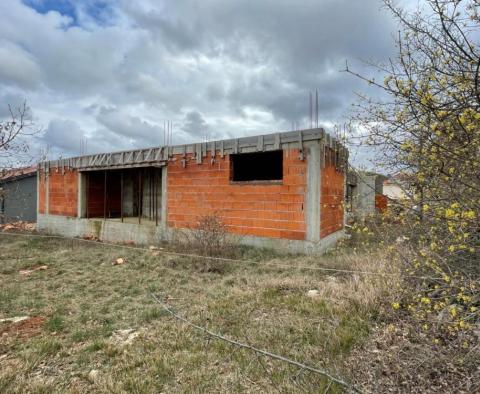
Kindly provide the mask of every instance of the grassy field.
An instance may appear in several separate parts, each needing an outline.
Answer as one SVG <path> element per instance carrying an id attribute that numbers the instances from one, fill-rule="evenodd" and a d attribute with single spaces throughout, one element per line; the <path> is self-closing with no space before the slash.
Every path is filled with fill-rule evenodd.
<path id="1" fill-rule="evenodd" d="M 243 249 L 243 257 L 257 262 L 222 262 L 173 256 L 147 250 L 141 251 L 97 244 L 54 239 L 13 237 L 0 234 L 0 318 L 28 315 L 36 319 L 17 323 L 0 323 L 0 392 L 188 392 L 341 392 L 342 388 L 319 375 L 235 347 L 222 341 L 211 339 L 172 317 L 151 299 L 152 292 L 167 299 L 176 312 L 197 324 L 229 337 L 330 372 L 348 381 L 351 375 L 345 363 L 353 347 L 366 339 L 377 314 L 377 306 L 388 283 L 379 277 L 301 269 L 297 267 L 331 267 L 347 269 L 381 269 L 381 258 L 342 251 L 323 257 L 288 256 L 280 257 L 266 251 Z M 19 271 L 42 265 L 49 267 L 22 276 Z M 118 257 L 127 260 L 124 265 L 111 265 Z M 309 290 L 319 290 L 313 298 L 307 294 Z"/>

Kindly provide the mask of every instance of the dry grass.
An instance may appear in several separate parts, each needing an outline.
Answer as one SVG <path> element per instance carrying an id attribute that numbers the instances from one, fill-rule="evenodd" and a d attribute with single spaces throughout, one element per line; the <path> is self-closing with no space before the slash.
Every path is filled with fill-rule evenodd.
<path id="1" fill-rule="evenodd" d="M 0 392 L 189 392 L 321 392 L 330 384 L 324 378 L 269 359 L 257 357 L 247 350 L 235 349 L 223 342 L 209 340 L 166 314 L 149 297 L 152 292 L 168 295 L 177 311 L 192 321 L 215 331 L 255 346 L 329 371 L 348 380 L 351 375 L 344 363 L 354 346 L 365 341 L 378 314 L 378 305 L 388 292 L 390 281 L 382 277 L 299 269 L 294 267 L 329 267 L 373 271 L 384 267 L 381 255 L 339 253 L 323 257 L 271 257 L 271 252 L 243 249 L 243 256 L 257 259 L 257 263 L 222 263 L 220 269 L 205 269 L 205 264 L 195 260 L 152 253 L 62 240 L 17 238 L 0 235 L 0 318 L 24 315 L 44 317 L 46 321 L 38 334 L 26 337 L 4 336 L 0 339 Z M 129 346 L 118 341 L 118 330 L 132 329 L 139 334 Z M 40 264 L 49 268 L 23 277 L 18 271 Z M 113 266 L 112 261 L 119 257 L 126 258 L 127 264 Z M 319 290 L 317 297 L 306 296 L 311 289 Z M 333 383 L 329 392 L 340 392 L 341 388 Z M 278 263 L 292 268 L 276 267 Z"/>

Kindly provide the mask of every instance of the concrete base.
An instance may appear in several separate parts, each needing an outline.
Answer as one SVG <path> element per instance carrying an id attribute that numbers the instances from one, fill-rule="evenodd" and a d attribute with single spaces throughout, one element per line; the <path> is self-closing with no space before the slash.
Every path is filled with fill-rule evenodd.
<path id="1" fill-rule="evenodd" d="M 187 230 L 165 229 L 160 225 L 156 226 L 154 222 L 144 221 L 140 224 L 129 221 L 123 223 L 117 220 L 90 219 L 69 217 L 54 215 L 39 214 L 37 220 L 37 229 L 48 234 L 62 235 L 68 237 L 88 237 L 97 238 L 102 241 L 121 243 L 130 242 L 143 245 L 154 245 L 161 241 L 176 239 L 179 233 Z M 316 254 L 324 253 L 333 247 L 338 240 L 344 237 L 346 233 L 342 230 L 329 235 L 317 242 L 248 236 L 235 236 L 240 244 L 273 249 L 279 251 L 291 253 Z"/>
<path id="2" fill-rule="evenodd" d="M 103 241 L 120 243 L 131 242 L 146 245 L 154 244 L 166 239 L 165 233 L 161 226 L 155 226 L 155 222 L 145 221 L 141 224 L 129 222 L 122 222 L 115 220 L 91 219 L 69 217 L 54 215 L 47 215 L 39 214 L 37 220 L 37 230 L 50 234 L 62 235 L 68 237 L 89 237 L 96 238 Z"/>
<path id="3" fill-rule="evenodd" d="M 333 248 L 337 241 L 345 237 L 345 232 L 342 230 L 329 235 L 317 242 L 310 241 L 294 240 L 248 236 L 238 236 L 238 241 L 240 244 L 263 248 L 268 248 L 288 253 L 310 254 L 322 254 Z"/>

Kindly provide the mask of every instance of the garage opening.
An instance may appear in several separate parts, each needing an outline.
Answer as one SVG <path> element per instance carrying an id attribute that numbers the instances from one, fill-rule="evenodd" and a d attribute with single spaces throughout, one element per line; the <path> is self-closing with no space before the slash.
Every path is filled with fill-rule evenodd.
<path id="1" fill-rule="evenodd" d="M 122 221 L 135 222 L 149 221 L 157 224 L 160 219 L 161 207 L 161 169 L 154 167 L 139 168 L 112 170 L 91 171 L 85 172 L 86 191 L 85 189 L 86 208 L 85 217 L 90 218 L 117 219 Z"/>
<path id="2" fill-rule="evenodd" d="M 276 150 L 274 151 L 249 153 L 233 154 L 230 156 L 231 162 L 231 181 L 236 182 L 273 181 L 283 181 L 283 150 Z"/>

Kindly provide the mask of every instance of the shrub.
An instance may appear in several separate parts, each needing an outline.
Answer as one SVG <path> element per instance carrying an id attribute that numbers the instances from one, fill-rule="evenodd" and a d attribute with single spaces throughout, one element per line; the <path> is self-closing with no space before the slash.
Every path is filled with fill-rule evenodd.
<path id="1" fill-rule="evenodd" d="M 227 232 L 227 227 L 216 213 L 208 214 L 200 217 L 196 226 L 183 232 L 181 238 L 181 242 L 183 247 L 195 253 L 206 256 L 219 257 L 233 257 L 235 254 L 235 248 L 236 244 L 232 235 Z"/>

